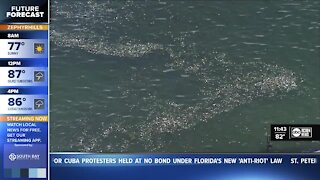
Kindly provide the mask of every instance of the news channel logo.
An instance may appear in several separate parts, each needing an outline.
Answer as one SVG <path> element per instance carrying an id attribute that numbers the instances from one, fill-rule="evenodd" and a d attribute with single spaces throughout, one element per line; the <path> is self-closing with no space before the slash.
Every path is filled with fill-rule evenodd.
<path id="1" fill-rule="evenodd" d="M 292 127 L 290 128 L 291 132 L 291 138 L 312 138 L 312 127 Z"/>

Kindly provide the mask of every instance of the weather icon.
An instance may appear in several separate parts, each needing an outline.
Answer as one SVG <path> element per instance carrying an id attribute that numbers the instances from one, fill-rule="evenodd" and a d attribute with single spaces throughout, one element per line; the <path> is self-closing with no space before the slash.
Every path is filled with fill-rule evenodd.
<path id="1" fill-rule="evenodd" d="M 37 82 L 43 82 L 45 79 L 45 72 L 43 71 L 34 71 L 34 81 Z"/>
<path id="2" fill-rule="evenodd" d="M 43 99 L 34 99 L 34 108 L 35 110 L 44 109 L 45 107 L 45 100 Z"/>
<path id="3" fill-rule="evenodd" d="M 44 43 L 34 43 L 34 54 L 43 54 L 45 49 L 45 47 Z"/>

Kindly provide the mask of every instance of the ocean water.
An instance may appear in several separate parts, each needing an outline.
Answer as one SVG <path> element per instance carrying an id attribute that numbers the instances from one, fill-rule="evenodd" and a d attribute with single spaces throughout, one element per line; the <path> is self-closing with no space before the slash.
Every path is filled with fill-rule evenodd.
<path id="1" fill-rule="evenodd" d="M 320 149 L 320 142 L 271 142 L 271 148 L 267 149 L 270 124 L 314 124 L 320 122 L 320 60 L 319 55 L 320 1 L 244 1 L 194 1 L 188 0 L 162 1 L 135 1 L 81 0 L 77 1 L 53 0 L 51 19 L 51 95 L 50 143 L 52 151 L 117 152 L 304 152 Z"/>

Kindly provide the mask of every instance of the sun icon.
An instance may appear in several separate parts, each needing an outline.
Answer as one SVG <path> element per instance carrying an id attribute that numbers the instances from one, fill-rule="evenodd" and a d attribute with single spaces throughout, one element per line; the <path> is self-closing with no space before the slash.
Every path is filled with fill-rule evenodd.
<path id="1" fill-rule="evenodd" d="M 34 53 L 37 54 L 42 54 L 44 51 L 44 44 L 38 43 L 36 44 L 34 44 Z"/>
<path id="2" fill-rule="evenodd" d="M 37 46 L 36 49 L 37 52 L 42 52 L 43 50 L 44 49 L 40 46 Z"/>

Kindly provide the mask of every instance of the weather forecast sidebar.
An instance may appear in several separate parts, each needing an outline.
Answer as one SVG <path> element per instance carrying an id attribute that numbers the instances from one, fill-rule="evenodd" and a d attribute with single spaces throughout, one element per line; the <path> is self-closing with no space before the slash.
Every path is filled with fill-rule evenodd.
<path id="1" fill-rule="evenodd" d="M 48 77 L 49 55 L 48 56 L 49 40 L 48 31 L 49 27 L 48 14 L 48 0 L 1 0 L 0 5 L 0 109 L 0 180 L 5 179 L 48 179 L 48 131 L 49 83 Z"/>

